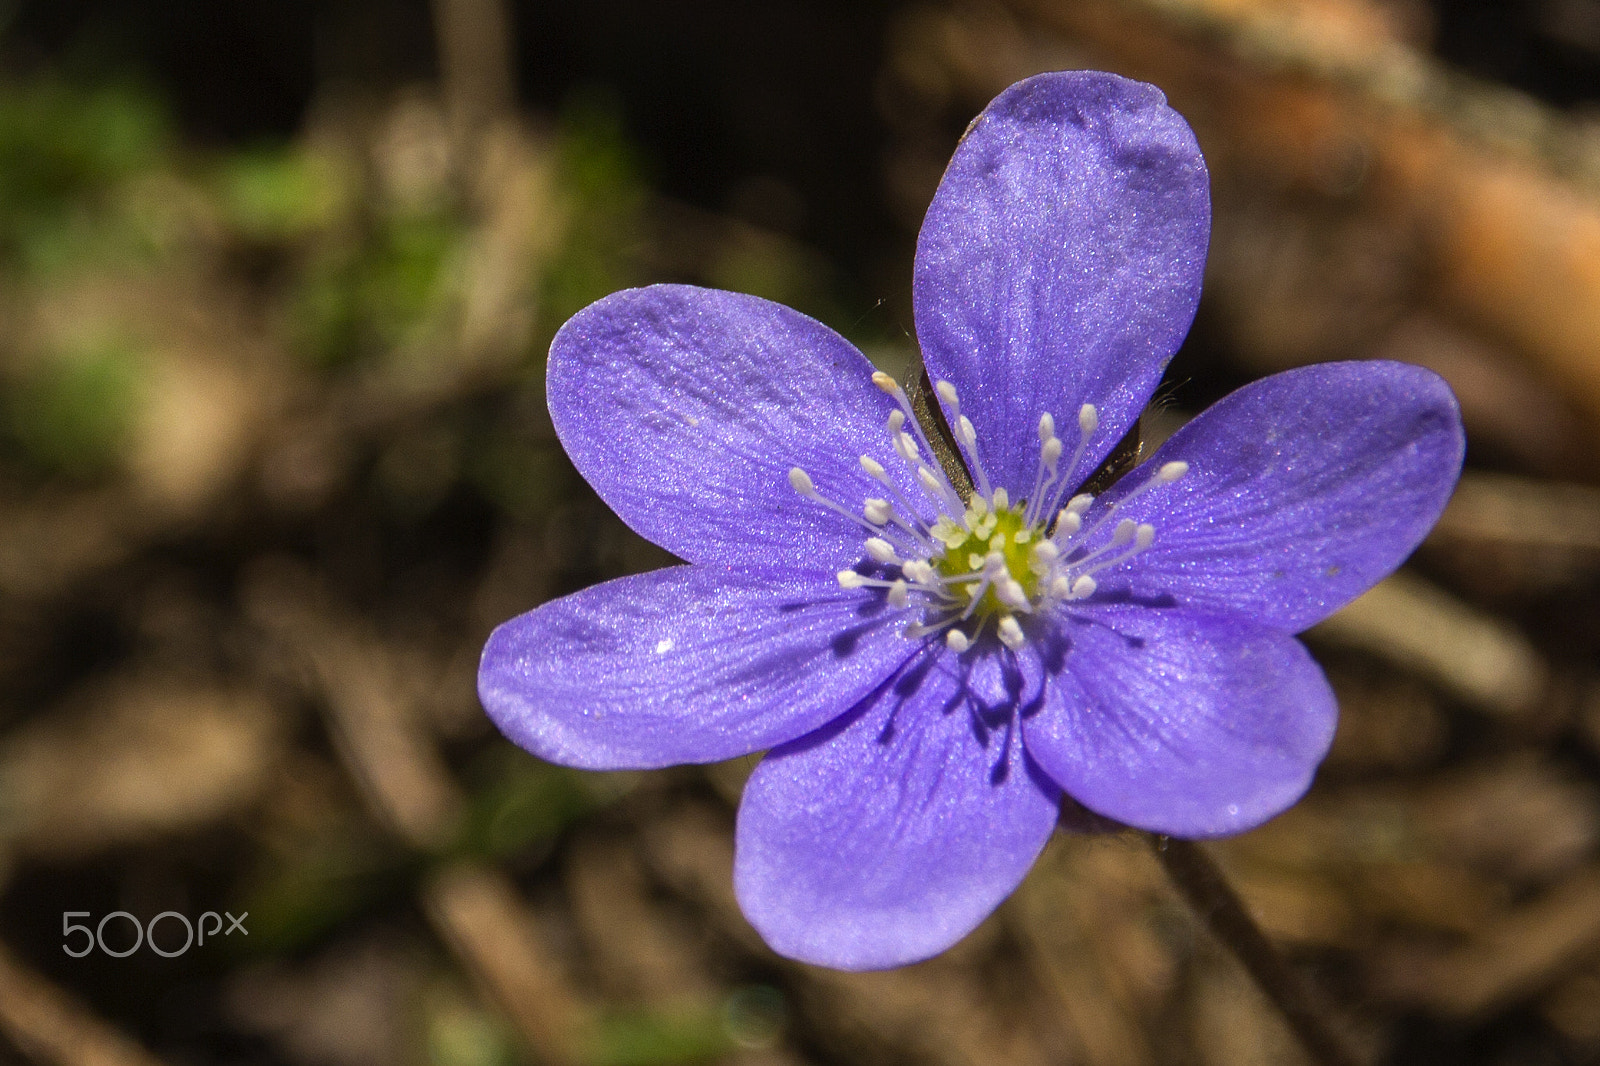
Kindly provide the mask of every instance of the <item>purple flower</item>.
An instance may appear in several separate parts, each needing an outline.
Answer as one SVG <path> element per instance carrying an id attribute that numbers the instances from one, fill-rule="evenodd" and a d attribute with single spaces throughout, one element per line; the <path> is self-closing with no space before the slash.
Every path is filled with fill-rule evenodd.
<path id="1" fill-rule="evenodd" d="M 579 313 L 555 337 L 548 368 L 549 409 L 572 462 L 626 523 L 688 564 L 612 581 L 544 605 L 498 628 L 485 649 L 479 681 L 482 703 L 508 736 L 543 759 L 608 770 L 715 761 L 771 748 L 750 777 L 738 815 L 735 882 L 744 913 L 779 953 L 847 970 L 896 966 L 936 954 L 970 931 L 1020 882 L 1056 825 L 1062 794 L 1119 823 L 1184 837 L 1212 837 L 1253 828 L 1300 798 L 1331 741 L 1337 712 L 1325 677 L 1294 637 L 1394 570 L 1434 523 L 1458 475 L 1464 443 L 1455 399 L 1435 374 L 1394 362 L 1334 363 L 1256 381 L 1205 411 L 1100 497 L 1079 489 L 1138 416 L 1190 324 L 1198 298 L 1209 230 L 1208 176 L 1191 130 L 1154 87 L 1095 72 L 1034 76 L 1002 93 L 968 129 L 931 204 L 917 245 L 913 304 L 924 361 L 978 490 L 964 501 L 942 471 L 900 388 L 832 330 L 781 305 L 728 292 L 665 284 L 613 294 Z"/>

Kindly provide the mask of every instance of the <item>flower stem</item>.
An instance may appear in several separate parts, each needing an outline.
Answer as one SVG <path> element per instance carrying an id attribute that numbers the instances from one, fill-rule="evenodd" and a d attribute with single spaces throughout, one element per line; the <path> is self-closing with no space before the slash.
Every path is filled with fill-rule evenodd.
<path id="1" fill-rule="evenodd" d="M 1215 861 L 1196 842 L 1152 834 L 1146 835 L 1157 857 L 1178 890 L 1215 936 L 1235 954 L 1252 978 L 1280 1012 L 1317 1066 L 1363 1066 L 1365 1060 L 1331 1017 L 1321 997 L 1294 971 L 1257 925 Z"/>

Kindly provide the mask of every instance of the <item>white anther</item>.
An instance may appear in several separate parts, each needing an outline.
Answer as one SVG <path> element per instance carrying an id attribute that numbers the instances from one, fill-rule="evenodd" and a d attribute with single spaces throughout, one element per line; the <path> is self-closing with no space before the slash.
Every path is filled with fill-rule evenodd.
<path id="1" fill-rule="evenodd" d="M 898 609 L 905 608 L 909 602 L 909 589 L 905 580 L 897 580 L 890 585 L 887 597 L 889 604 Z"/>
<path id="2" fill-rule="evenodd" d="M 995 488 L 992 498 L 993 502 L 993 507 L 997 512 L 1008 507 L 1010 503 L 1008 491 L 1003 487 Z"/>
<path id="3" fill-rule="evenodd" d="M 998 551 L 990 551 L 984 556 L 982 569 L 984 576 L 992 578 L 1006 572 L 1006 562 L 1003 554 Z"/>
<path id="4" fill-rule="evenodd" d="M 871 376 L 871 382 L 887 394 L 894 395 L 899 391 L 899 386 L 893 377 L 882 371 L 875 371 Z"/>
<path id="5" fill-rule="evenodd" d="M 1097 584 L 1094 578 L 1088 575 L 1082 575 L 1072 583 L 1070 593 L 1071 598 L 1076 599 L 1086 598 L 1096 590 Z"/>
<path id="6" fill-rule="evenodd" d="M 860 464 L 863 471 L 876 480 L 883 481 L 886 476 L 885 468 L 875 460 L 863 454 L 860 458 Z"/>
<path id="7" fill-rule="evenodd" d="M 1025 591 L 1022 585 L 1013 578 L 1006 578 L 995 582 L 995 588 L 996 596 L 1003 604 L 1014 609 L 1021 610 L 1028 609 L 1030 605 Z"/>
<path id="8" fill-rule="evenodd" d="M 868 498 L 864 503 L 863 512 L 867 521 L 876 526 L 883 526 L 889 522 L 893 514 L 893 509 L 888 500 L 876 498 Z"/>
<path id="9" fill-rule="evenodd" d="M 1059 461 L 1063 450 L 1061 439 L 1053 436 L 1044 441 L 1041 447 L 1041 462 L 1050 472 L 1053 478 L 1056 474 Z"/>
<path id="10" fill-rule="evenodd" d="M 1123 519 L 1116 526 L 1112 540 L 1113 544 L 1124 544 L 1134 539 L 1138 528 L 1137 523 L 1130 519 Z"/>
<path id="11" fill-rule="evenodd" d="M 1071 581 L 1067 576 L 1063 575 L 1055 578 L 1050 585 L 1050 594 L 1057 599 L 1066 599 L 1071 598 Z"/>
<path id="12" fill-rule="evenodd" d="M 1030 568 L 1036 573 L 1042 574 L 1048 571 L 1060 555 L 1060 550 L 1052 540 L 1042 540 L 1033 546 L 1030 552 Z"/>
<path id="13" fill-rule="evenodd" d="M 934 385 L 939 396 L 946 404 L 954 406 L 959 403 L 958 394 L 954 384 L 946 380 L 940 380 Z"/>
<path id="14" fill-rule="evenodd" d="M 811 497 L 816 494 L 814 483 L 808 473 L 799 467 L 792 467 L 787 476 L 793 489 L 802 496 Z"/>
<path id="15" fill-rule="evenodd" d="M 1136 530 L 1135 543 L 1136 550 L 1142 551 L 1150 547 L 1155 537 L 1155 529 L 1153 525 L 1146 523 L 1138 526 Z"/>
<path id="16" fill-rule="evenodd" d="M 1087 436 L 1096 430 L 1099 424 L 1097 408 L 1091 404 L 1084 404 L 1080 409 L 1078 416 L 1078 421 L 1081 433 Z"/>
<path id="17" fill-rule="evenodd" d="M 919 462 L 919 455 L 915 441 L 910 435 L 902 431 L 894 435 L 893 442 L 896 453 L 905 461 L 912 464 Z"/>
<path id="18" fill-rule="evenodd" d="M 837 579 L 841 587 L 847 589 L 856 589 L 864 586 L 866 579 L 860 574 L 852 570 L 842 570 L 837 573 Z"/>
<path id="19" fill-rule="evenodd" d="M 999 622 L 998 629 L 998 635 L 1002 643 L 1008 648 L 1015 651 L 1021 648 L 1025 643 L 1026 639 L 1020 626 L 1015 617 L 1008 615 Z"/>
<path id="20" fill-rule="evenodd" d="M 868 553 L 877 563 L 885 565 L 895 564 L 900 561 L 893 545 L 888 541 L 882 538 L 875 537 L 868 539 L 865 543 L 865 547 Z"/>
<path id="21" fill-rule="evenodd" d="M 952 628 L 946 632 L 945 642 L 948 648 L 958 654 L 966 652 L 971 647 L 971 641 L 964 632 L 958 629 Z"/>
<path id="22" fill-rule="evenodd" d="M 913 582 L 923 585 L 934 584 L 934 570 L 931 564 L 924 560 L 910 560 L 901 565 L 902 573 Z"/>
<path id="23" fill-rule="evenodd" d="M 1079 513 L 1064 509 L 1059 513 L 1054 532 L 1055 535 L 1069 537 L 1077 534 L 1082 527 L 1082 517 Z"/>
<path id="24" fill-rule="evenodd" d="M 957 434 L 962 443 L 969 449 L 975 447 L 976 439 L 976 433 L 974 425 L 967 416 L 963 415 L 957 419 Z"/>
<path id="25" fill-rule="evenodd" d="M 1174 461 L 1164 464 L 1159 470 L 1156 476 L 1157 480 L 1166 483 L 1175 482 L 1186 474 L 1189 469 L 1189 463 L 1182 461 Z"/>
<path id="26" fill-rule="evenodd" d="M 1093 503 L 1094 497 L 1090 494 L 1085 493 L 1076 495 L 1069 500 L 1065 509 L 1070 512 L 1081 515 L 1086 512 Z"/>
<path id="27" fill-rule="evenodd" d="M 1038 428 L 1038 433 L 1041 443 L 1044 444 L 1055 438 L 1055 425 L 1053 417 L 1048 411 L 1040 416 Z"/>
<path id="28" fill-rule="evenodd" d="M 891 433 L 899 432 L 904 425 L 906 420 L 906 416 L 904 412 L 900 410 L 896 410 L 891 412 L 888 418 L 888 425 Z"/>
<path id="29" fill-rule="evenodd" d="M 920 483 L 927 491 L 939 497 L 942 493 L 942 485 L 937 477 L 930 468 L 925 465 L 919 465 L 917 475 Z"/>

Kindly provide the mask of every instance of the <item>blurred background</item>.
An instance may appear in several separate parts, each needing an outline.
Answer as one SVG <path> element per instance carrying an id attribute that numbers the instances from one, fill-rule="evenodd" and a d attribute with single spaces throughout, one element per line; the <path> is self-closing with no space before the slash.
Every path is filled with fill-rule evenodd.
<path id="1" fill-rule="evenodd" d="M 588 775 L 544 765 L 497 736 L 474 701 L 475 660 L 491 626 L 552 596 L 670 560 L 617 522 L 562 457 L 543 405 L 543 353 L 565 317 L 615 288 L 665 279 L 757 292 L 822 318 L 890 368 L 913 364 L 910 257 L 921 215 L 963 125 L 1002 87 L 1037 70 L 1093 66 L 1156 82 L 1194 125 L 1213 172 L 1216 226 L 1200 318 L 1145 424 L 1152 440 L 1250 378 L 1312 361 L 1383 356 L 1431 366 L 1457 389 L 1471 438 L 1466 475 L 1444 519 L 1408 568 L 1306 636 L 1342 699 L 1341 731 L 1311 796 L 1270 825 L 1212 848 L 1260 919 L 1381 1064 L 1600 1064 L 1600 0 L 715 0 L 670 4 L 625 0 L 0 0 L 0 1063 L 531 1066 L 946 1064 L 1247 1066 L 1304 1062 L 1277 1016 L 1176 897 L 1141 839 L 1058 835 L 1017 896 L 948 955 L 898 972 L 847 976 L 775 958 L 739 916 L 730 885 L 733 807 L 753 761 L 646 774 Z M 184 949 L 183 918 L 210 935 Z M 133 930 L 170 910 L 144 945 Z"/>

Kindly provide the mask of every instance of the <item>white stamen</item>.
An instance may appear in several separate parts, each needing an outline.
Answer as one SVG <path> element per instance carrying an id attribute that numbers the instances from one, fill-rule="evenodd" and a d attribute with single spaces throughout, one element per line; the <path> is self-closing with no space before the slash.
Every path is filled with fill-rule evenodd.
<path id="1" fill-rule="evenodd" d="M 1087 535 L 1091 535 L 1113 517 L 1118 510 L 1157 486 L 1170 483 L 1184 476 L 1189 468 L 1187 463 L 1180 461 L 1166 463 L 1130 492 L 1110 505 L 1095 524 L 1089 528 Z"/>
<path id="2" fill-rule="evenodd" d="M 1097 408 L 1091 404 L 1084 404 L 1080 409 L 1078 419 L 1080 432 L 1086 437 L 1096 431 L 1099 424 Z"/>
<path id="3" fill-rule="evenodd" d="M 1005 605 L 1015 610 L 1032 610 L 1026 593 L 1021 584 L 1013 578 L 1008 577 L 995 583 L 996 596 Z"/>
<path id="4" fill-rule="evenodd" d="M 920 458 L 914 441 L 909 434 L 902 431 L 895 434 L 892 439 L 895 452 L 906 462 L 912 464 L 918 463 Z"/>
<path id="5" fill-rule="evenodd" d="M 888 475 L 883 465 L 869 456 L 863 455 L 859 460 L 862 470 L 886 487 L 910 520 L 903 519 L 886 500 L 868 500 L 866 511 L 868 520 L 879 526 L 892 522 L 913 538 L 920 547 L 931 552 L 937 550 L 937 546 L 930 537 L 930 528 L 906 495 Z M 874 502 L 882 506 L 873 507 Z"/>
<path id="6" fill-rule="evenodd" d="M 975 447 L 976 441 L 976 432 L 972 422 L 967 416 L 961 415 L 957 421 L 957 435 L 961 442 L 969 449 Z"/>
<path id="7" fill-rule="evenodd" d="M 835 501 L 827 498 L 818 492 L 809 474 L 801 468 L 797 466 L 791 468 L 787 476 L 792 488 L 802 496 L 831 510 L 861 527 L 870 533 L 878 532 L 874 526 L 882 526 L 884 522 L 873 522 L 870 516 L 864 518 L 853 513 Z"/>
<path id="8" fill-rule="evenodd" d="M 887 415 L 894 452 L 904 461 L 924 500 L 871 455 L 859 456 L 860 470 L 885 487 L 887 498 L 866 498 L 859 516 L 820 492 L 808 471 L 796 465 L 787 473 L 793 491 L 841 514 L 868 531 L 863 550 L 874 565 L 900 568 L 880 578 L 845 569 L 836 575 L 841 588 L 882 590 L 887 604 L 899 611 L 916 607 L 923 617 L 902 629 L 910 639 L 941 634 L 948 648 L 960 654 L 977 645 L 991 621 L 1003 646 L 1016 651 L 1028 642 L 1021 619 L 1049 606 L 1095 595 L 1098 573 L 1125 562 L 1154 545 L 1156 526 L 1123 516 L 1122 506 L 1154 487 L 1175 482 L 1188 474 L 1191 465 L 1181 459 L 1164 463 L 1098 513 L 1092 525 L 1085 519 L 1096 499 L 1082 492 L 1061 505 L 1101 424 L 1096 406 L 1084 403 L 1077 412 L 1079 438 L 1070 460 L 1063 463 L 1064 445 L 1049 411 L 1038 416 L 1039 462 L 1032 493 L 1014 510 L 1006 487 L 991 487 L 977 455 L 977 432 L 973 421 L 961 413 L 959 393 L 951 381 L 933 382 L 933 391 L 946 410 L 954 439 L 964 451 L 979 490 L 963 502 L 946 473 L 930 456 L 940 455 L 921 426 L 901 385 L 880 371 L 871 377 L 876 386 L 896 399 L 898 408 Z M 1014 574 L 1008 557 L 1020 560 Z M 1110 535 L 1096 535 L 1106 525 Z"/>
<path id="9" fill-rule="evenodd" d="M 1098 411 L 1093 404 L 1083 404 L 1078 411 L 1079 440 L 1069 461 L 1065 464 L 1051 470 L 1051 475 L 1044 485 L 1040 498 L 1048 498 L 1048 502 L 1037 511 L 1039 515 L 1048 514 L 1056 508 L 1061 495 L 1075 482 L 1077 468 L 1085 453 L 1092 437 L 1099 425 Z"/>
<path id="10" fill-rule="evenodd" d="M 1040 459 L 1033 487 L 1028 496 L 1028 505 L 1024 513 L 1024 523 L 1031 526 L 1043 514 L 1044 492 L 1047 486 L 1053 484 L 1057 476 L 1059 460 L 1063 449 L 1062 442 L 1055 435 L 1053 417 L 1047 412 L 1040 416 L 1038 431 L 1041 442 Z M 1047 481 L 1046 472 L 1050 475 Z"/>
<path id="11" fill-rule="evenodd" d="M 991 483 L 977 451 L 977 437 L 974 425 L 966 415 L 960 415 L 956 421 L 956 435 L 966 452 L 981 495 L 988 496 L 991 492 Z"/>
<path id="12" fill-rule="evenodd" d="M 900 560 L 893 545 L 883 538 L 876 537 L 868 539 L 865 543 L 865 547 L 868 553 L 877 563 L 885 565 L 898 564 Z"/>
<path id="13" fill-rule="evenodd" d="M 937 451 L 929 440 L 920 422 L 915 417 L 909 398 L 897 382 L 884 372 L 875 371 L 871 380 L 883 391 L 893 396 L 900 409 L 890 413 L 889 422 L 891 434 L 898 435 L 908 422 L 917 439 L 929 455 L 938 455 Z M 960 510 L 959 495 L 940 470 L 939 475 L 943 488 L 940 499 L 956 510 Z M 908 440 L 904 445 L 897 438 L 895 444 L 896 450 L 908 463 L 915 464 L 919 461 L 915 445 Z"/>
<path id="14" fill-rule="evenodd" d="M 1059 437 L 1052 437 L 1041 446 L 1041 465 L 1049 471 L 1052 476 L 1056 474 L 1063 446 Z"/>

